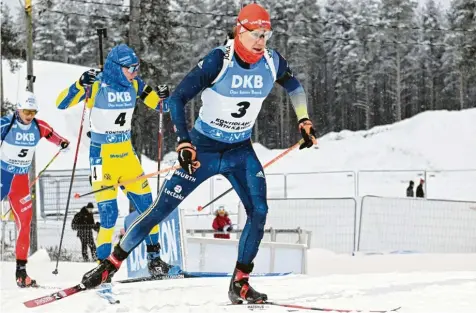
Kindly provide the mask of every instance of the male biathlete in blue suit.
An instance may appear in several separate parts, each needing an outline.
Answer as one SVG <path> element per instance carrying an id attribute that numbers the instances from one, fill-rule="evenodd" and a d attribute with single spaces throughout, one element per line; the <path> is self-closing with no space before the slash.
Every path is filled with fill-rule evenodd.
<path id="1" fill-rule="evenodd" d="M 175 91 L 167 101 L 169 106 L 178 137 L 178 160 L 181 166 L 164 185 L 159 196 L 149 208 L 136 218 L 110 256 L 97 267 L 84 275 L 82 282 L 87 288 L 95 287 L 115 273 L 131 251 L 137 246 L 155 225 L 164 219 L 195 189 L 204 181 L 214 175 L 221 174 L 228 179 L 239 196 L 246 210 L 247 220 L 239 243 L 238 258 L 229 289 L 229 298 L 232 303 L 259 303 L 267 300 L 267 295 L 257 291 L 250 286 L 249 279 L 264 231 L 268 207 L 266 199 L 266 181 L 263 169 L 253 149 L 250 138 L 252 133 L 252 128 L 258 116 L 263 102 L 272 90 L 275 80 L 287 90 L 291 98 L 298 120 L 299 129 L 305 141 L 299 149 L 312 147 L 316 143 L 315 132 L 308 116 L 306 96 L 302 87 L 291 71 L 286 60 L 276 51 L 266 48 L 266 42 L 272 35 L 270 17 L 267 11 L 257 4 L 250 4 L 243 8 L 238 16 L 234 39 L 228 40 L 226 45 L 214 49 L 199 62 L 177 87 Z M 203 105 L 193 128 L 189 134 L 186 124 L 185 104 L 201 92 Z"/>

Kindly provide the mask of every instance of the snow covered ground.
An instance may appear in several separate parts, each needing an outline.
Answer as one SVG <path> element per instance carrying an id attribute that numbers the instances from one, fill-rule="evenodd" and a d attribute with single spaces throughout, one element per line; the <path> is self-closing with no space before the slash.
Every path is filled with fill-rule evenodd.
<path id="1" fill-rule="evenodd" d="M 336 255 L 327 251 L 310 250 L 308 263 L 310 270 L 310 275 L 293 275 L 285 277 L 265 278 L 252 278 L 253 285 L 259 290 L 267 293 L 271 299 L 277 302 L 325 308 L 376 310 L 401 306 L 400 313 L 472 313 L 476 304 L 474 293 L 476 289 L 476 254 L 458 255 L 423 255 L 419 254 L 358 256 Z M 91 291 L 86 292 L 34 309 L 28 309 L 23 306 L 22 302 L 51 293 L 54 289 L 19 289 L 14 283 L 14 263 L 4 261 L 0 266 L 1 277 L 0 284 L 0 311 L 4 313 L 37 312 L 60 313 L 101 312 L 105 313 L 120 312 L 136 313 L 156 312 L 247 312 L 247 308 L 225 306 L 227 299 L 228 278 L 208 278 L 175 280 L 126 284 L 115 284 L 113 290 L 121 303 L 116 305 L 111 305 Z M 56 265 L 48 260 L 44 252 L 40 250 L 38 254 L 33 256 L 28 265 L 28 272 L 45 286 L 53 288 L 69 287 L 77 283 L 85 272 L 95 265 L 92 263 L 59 263 L 59 273 L 56 277 L 51 273 Z M 122 267 L 114 279 L 124 278 L 126 274 Z M 272 307 L 265 312 L 286 312 L 282 308 Z"/>

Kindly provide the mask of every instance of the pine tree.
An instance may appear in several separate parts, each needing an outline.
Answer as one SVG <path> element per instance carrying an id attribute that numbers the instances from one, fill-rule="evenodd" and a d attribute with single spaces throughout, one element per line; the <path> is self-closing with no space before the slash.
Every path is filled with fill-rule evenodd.
<path id="1" fill-rule="evenodd" d="M 10 11 L 6 5 L 2 3 L 1 6 L 1 42 L 2 46 L 1 53 L 1 58 L 9 61 L 10 67 L 13 72 L 18 68 L 18 60 L 24 58 L 22 55 L 22 47 L 20 39 L 20 32 L 21 28 L 17 27 L 17 23 L 15 23 L 13 17 L 10 13 Z"/>
<path id="2" fill-rule="evenodd" d="M 34 19 L 34 37 L 33 41 L 34 57 L 35 59 L 52 61 L 67 62 L 68 56 L 66 49 L 64 49 L 66 40 L 64 29 L 66 28 L 65 16 L 59 13 L 55 12 L 58 9 L 56 3 L 51 0 L 40 0 L 33 11 Z"/>
<path id="3" fill-rule="evenodd" d="M 417 46 L 417 51 L 422 63 L 422 80 L 419 103 L 419 111 L 430 109 L 430 110 L 443 108 L 444 103 L 442 101 L 443 96 L 441 92 L 442 88 L 444 74 L 442 70 L 442 58 L 444 51 L 444 33 L 439 29 L 443 28 L 443 20 L 442 13 L 436 5 L 434 0 L 428 0 L 423 10 L 420 14 L 421 39 L 420 40 L 422 44 Z"/>
<path id="4" fill-rule="evenodd" d="M 208 39 L 210 29 L 206 28 L 207 23 L 215 16 L 208 12 L 209 2 L 192 2 L 188 0 L 179 0 L 171 3 L 171 20 L 174 21 L 172 31 L 172 35 L 175 39 L 176 51 L 168 57 L 168 62 L 173 65 L 170 77 L 170 84 L 173 89 L 181 81 L 190 70 L 198 64 L 199 60 L 209 53 L 212 48 L 215 48 Z M 200 99 L 198 96 L 188 102 L 186 109 L 186 115 L 188 118 L 188 126 L 191 128 L 198 114 L 200 106 Z"/>
<path id="5" fill-rule="evenodd" d="M 353 55 L 353 48 L 352 44 L 355 40 L 356 35 L 350 20 L 354 14 L 352 5 L 346 0 L 330 0 L 325 7 L 325 18 L 327 22 L 324 27 L 323 36 L 325 40 L 324 47 L 326 54 L 326 63 L 327 91 L 329 95 L 329 109 L 326 113 L 332 130 L 337 130 L 346 129 L 349 125 L 349 110 L 352 99 L 350 92 L 353 83 L 351 63 L 346 60 Z"/>
<path id="6" fill-rule="evenodd" d="M 88 22 L 88 26 L 92 33 L 95 40 L 88 41 L 87 48 L 87 53 L 93 56 L 99 56 L 98 46 L 96 36 L 97 29 L 103 28 L 107 29 L 108 38 L 104 42 L 104 50 L 108 51 L 118 44 L 126 43 L 125 39 L 127 34 L 128 20 L 128 7 L 123 5 L 123 1 L 117 0 L 97 0 L 87 4 L 89 15 Z"/>
<path id="7" fill-rule="evenodd" d="M 64 19 L 65 27 L 63 31 L 65 39 L 64 48 L 67 58 L 67 63 L 93 67 L 97 67 L 97 61 L 95 57 L 90 54 L 87 47 L 91 44 L 91 38 L 95 35 L 95 30 L 89 28 L 89 22 L 88 20 L 89 14 L 84 14 L 84 12 L 88 12 L 87 4 L 75 1 L 67 1 L 58 3 L 57 11 L 62 12 Z"/>
<path id="8" fill-rule="evenodd" d="M 281 88 L 274 88 L 272 95 L 265 103 L 262 110 L 269 127 L 264 130 L 266 135 L 275 134 L 278 145 L 276 148 L 283 148 L 288 146 L 291 140 L 290 129 L 291 104 L 288 96 L 285 90 Z M 289 41 L 293 36 L 292 26 L 291 22 L 296 15 L 296 8 L 293 3 L 293 0 L 283 0 L 285 1 L 274 2 L 270 1 L 269 6 L 263 5 L 269 12 L 271 16 L 273 35 L 270 41 L 267 45 L 271 48 L 275 49 L 282 55 L 290 60 L 288 48 L 290 47 Z M 293 119 L 293 125 L 296 127 L 295 119 Z M 291 60 L 294 62 L 298 60 Z"/>
<path id="9" fill-rule="evenodd" d="M 468 105 L 467 101 L 469 93 L 474 95 L 474 87 L 470 87 L 475 77 L 474 71 L 476 62 L 473 54 L 475 43 L 473 38 L 476 30 L 476 23 L 475 14 L 476 10 L 474 1 L 468 0 L 455 0 L 452 4 L 450 11 L 448 15 L 450 31 L 447 32 L 445 38 L 446 50 L 442 58 L 445 75 L 444 81 L 445 85 L 444 90 L 448 95 L 453 97 L 454 108 L 465 109 Z"/>
<path id="10" fill-rule="evenodd" d="M 380 44 L 375 38 L 376 25 L 379 19 L 380 4 L 380 0 L 359 0 L 354 2 L 356 7 L 356 13 L 351 20 L 354 23 L 356 30 L 355 52 L 357 56 L 356 63 L 356 71 L 358 75 L 356 82 L 355 98 L 353 104 L 356 119 L 357 129 L 362 128 L 362 124 L 365 125 L 365 129 L 369 129 L 374 123 L 372 117 L 376 115 L 374 101 L 375 95 L 374 91 L 376 84 L 376 73 L 380 62 L 379 58 L 380 48 Z"/>
<path id="11" fill-rule="evenodd" d="M 172 22 L 169 12 L 170 5 L 168 0 L 141 0 L 140 7 L 141 12 L 140 29 L 139 33 L 134 35 L 141 37 L 141 46 L 134 49 L 140 58 L 141 66 L 141 70 L 140 75 L 148 84 L 154 87 L 160 84 L 170 84 L 170 78 L 173 72 L 173 65 L 168 62 L 169 56 L 173 54 L 176 50 L 175 38 L 173 37 Z M 133 143 L 134 147 L 139 154 L 143 153 L 150 158 L 156 160 L 158 157 L 158 116 L 157 112 L 147 109 L 144 110 L 138 109 L 134 111 L 133 126 Z M 175 148 L 175 140 L 174 136 L 164 136 L 164 143 L 165 146 L 164 151 L 168 151 Z M 172 124 L 168 114 L 164 114 L 164 132 L 168 134 L 172 134 Z M 140 140 L 134 136 L 140 134 Z M 140 126 L 140 130 L 136 129 Z"/>
<path id="12" fill-rule="evenodd" d="M 205 25 L 208 31 L 208 46 L 213 47 L 218 46 L 223 44 L 227 37 L 229 32 L 232 30 L 236 23 L 236 17 L 239 11 L 235 1 L 231 0 L 217 1 L 212 0 L 208 2 L 207 11 L 212 14 Z"/>
<path id="13" fill-rule="evenodd" d="M 408 102 L 408 96 L 412 87 L 411 76 L 414 73 L 410 66 L 414 64 L 409 58 L 411 50 L 415 45 L 410 44 L 416 42 L 415 32 L 411 29 L 415 27 L 414 18 L 414 11 L 417 5 L 415 0 L 382 0 L 381 21 L 384 28 L 382 32 L 384 36 L 379 38 L 384 44 L 382 51 L 381 58 L 383 59 L 382 70 L 385 74 L 384 86 L 382 86 L 386 94 L 385 105 L 387 110 L 391 107 L 392 118 L 384 122 L 399 121 L 405 117 L 404 112 L 405 106 Z"/>
<path id="14" fill-rule="evenodd" d="M 322 70 L 321 61 L 324 53 L 322 36 L 323 26 L 323 22 L 318 4 L 314 1 L 310 0 L 299 0 L 294 3 L 295 18 L 290 21 L 289 39 L 286 57 L 295 76 L 300 82 L 306 93 L 308 101 L 308 109 L 311 119 L 321 116 L 321 114 L 313 114 L 321 109 L 320 96 L 320 92 L 313 92 L 321 89 L 320 84 L 319 74 Z M 285 146 L 289 146 L 298 140 L 300 136 L 296 126 L 296 118 L 295 114 L 291 113 L 287 125 L 287 131 L 289 134 L 289 139 Z M 321 120 L 314 120 L 316 128 L 324 126 Z M 288 96 L 288 107 L 291 105 Z"/>

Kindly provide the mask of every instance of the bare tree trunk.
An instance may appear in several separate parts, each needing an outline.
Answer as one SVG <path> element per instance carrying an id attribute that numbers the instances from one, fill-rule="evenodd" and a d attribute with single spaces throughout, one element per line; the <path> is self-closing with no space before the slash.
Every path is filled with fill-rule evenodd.
<path id="1" fill-rule="evenodd" d="M 347 129 L 346 128 L 346 122 L 345 124 L 346 118 L 346 108 L 345 101 L 340 100 L 341 114 L 341 130 Z M 343 99 L 343 97 L 340 98 Z"/>
<path id="2" fill-rule="evenodd" d="M 365 127 L 367 131 L 370 127 L 370 111 L 371 105 L 370 96 L 370 92 L 369 87 L 370 89 L 370 84 L 369 73 L 367 73 L 367 79 L 365 90 L 366 109 L 365 110 Z"/>
<path id="3" fill-rule="evenodd" d="M 463 73 L 460 69 L 460 82 L 459 86 L 460 100 L 460 110 L 464 109 L 464 78 Z"/>
<path id="4" fill-rule="evenodd" d="M 429 110 L 434 110 L 435 108 L 435 79 L 433 74 L 431 70 L 430 71 L 430 75 L 431 79 L 429 80 L 430 82 L 430 88 L 429 93 L 430 97 Z"/>
<path id="5" fill-rule="evenodd" d="M 140 43 L 141 43 L 139 34 L 140 32 L 141 9 L 140 11 L 141 0 L 133 0 L 135 1 L 130 1 L 129 33 L 129 45 L 130 45 L 135 48 L 136 51 L 141 49 L 140 48 Z"/>
<path id="6" fill-rule="evenodd" d="M 401 69 L 400 50 L 397 46 L 396 53 L 396 93 L 395 114 L 395 121 L 400 121 L 402 118 L 402 113 L 401 94 L 402 90 L 401 81 Z"/>

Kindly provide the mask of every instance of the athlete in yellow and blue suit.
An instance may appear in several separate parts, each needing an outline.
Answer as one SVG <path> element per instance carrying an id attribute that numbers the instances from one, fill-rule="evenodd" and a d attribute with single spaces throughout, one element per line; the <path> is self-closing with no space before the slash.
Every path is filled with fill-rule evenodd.
<path id="1" fill-rule="evenodd" d="M 62 110 L 72 107 L 85 99 L 87 90 L 89 91 L 87 106 L 90 110 L 90 165 L 92 186 L 93 190 L 97 190 L 104 186 L 135 178 L 144 174 L 131 142 L 131 121 L 137 98 L 141 99 L 147 106 L 153 109 L 159 109 L 159 101 L 168 96 L 168 88 L 160 88 L 159 95 L 137 75 L 139 67 L 139 60 L 134 51 L 125 44 L 121 44 L 111 50 L 106 59 L 103 72 L 98 77 L 93 69 L 84 73 L 79 80 L 61 92 L 57 99 L 57 107 Z M 97 255 L 99 261 L 108 257 L 111 252 L 111 245 L 114 229 L 118 215 L 117 189 L 110 189 L 95 194 L 99 212 L 101 225 L 97 240 Z M 147 178 L 121 187 L 137 211 L 141 213 L 151 205 L 152 201 L 151 190 Z M 149 271 L 151 275 L 161 273 L 166 265 L 159 257 L 160 247 L 158 240 L 158 225 L 156 225 L 146 238 Z"/>

